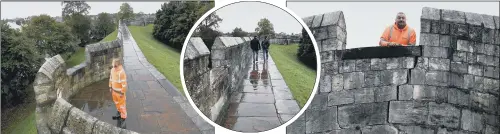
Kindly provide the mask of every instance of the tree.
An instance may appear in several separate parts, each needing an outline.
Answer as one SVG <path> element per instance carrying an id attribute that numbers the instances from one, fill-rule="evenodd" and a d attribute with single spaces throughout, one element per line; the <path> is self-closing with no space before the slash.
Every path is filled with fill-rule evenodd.
<path id="1" fill-rule="evenodd" d="M 2 108 L 7 107 L 14 106 L 21 103 L 25 100 L 26 93 L 28 89 L 29 84 L 32 83 L 39 68 L 41 63 L 42 58 L 40 54 L 38 53 L 33 41 L 28 38 L 24 36 L 17 30 L 10 28 L 5 22 L 1 22 L 1 55 L 2 59 L 1 70 L 1 90 Z"/>
<path id="2" fill-rule="evenodd" d="M 299 44 L 299 48 L 297 54 L 299 60 L 308 66 L 313 69 L 316 69 L 317 63 L 316 59 L 316 55 L 314 47 L 310 37 L 309 36 L 306 30 L 303 27 L 302 32 L 302 36 L 301 40 Z"/>
<path id="3" fill-rule="evenodd" d="M 133 8 L 127 3 L 123 3 L 120 7 L 120 11 L 118 13 L 118 18 L 128 24 L 134 17 L 134 15 Z"/>
<path id="4" fill-rule="evenodd" d="M 95 20 L 95 21 L 92 32 L 93 38 L 96 40 L 101 40 L 111 33 L 116 29 L 116 26 L 113 20 L 113 19 L 109 13 L 106 13 L 102 12 L 104 13 L 99 13 L 97 16 L 97 20 Z"/>
<path id="5" fill-rule="evenodd" d="M 86 15 L 90 12 L 88 11 L 92 8 L 84 1 L 64 1 L 60 3 L 63 7 L 62 11 L 62 15 L 63 19 L 66 19 L 66 17 L 70 16 L 73 14 L 77 14 Z"/>
<path id="6" fill-rule="evenodd" d="M 36 48 L 42 53 L 40 54 L 45 54 L 49 56 L 53 56 L 59 54 L 63 56 L 69 52 L 74 52 L 76 44 L 78 43 L 77 39 L 71 32 L 70 28 L 63 23 L 58 23 L 48 15 L 39 15 L 41 16 L 36 16 L 31 19 L 26 26 L 23 26 L 22 30 L 26 37 L 31 39 L 35 42 Z"/>
<path id="7" fill-rule="evenodd" d="M 91 41 L 91 35 L 90 35 L 92 27 L 91 26 L 91 20 L 89 17 L 82 14 L 76 14 L 76 13 L 67 17 L 67 18 L 65 21 L 66 25 L 70 27 L 71 28 L 71 32 L 80 40 L 79 46 L 83 47 Z"/>
<path id="8" fill-rule="evenodd" d="M 156 16 L 154 23 L 154 27 L 153 36 L 160 41 L 173 47 L 180 50 L 185 40 L 187 35 L 196 21 L 202 16 L 201 9 L 210 9 L 204 6 L 210 6 L 213 4 L 205 4 L 195 1 L 177 1 L 175 2 L 170 2 L 162 4 L 161 9 L 157 11 Z"/>
<path id="9" fill-rule="evenodd" d="M 258 23 L 256 29 L 255 27 L 255 31 L 258 35 L 259 36 L 265 36 L 274 37 L 275 33 L 273 25 L 267 18 L 265 18 L 261 19 Z"/>
<path id="10" fill-rule="evenodd" d="M 233 37 L 245 37 L 249 34 L 241 29 L 242 28 L 237 27 L 236 27 L 231 34 Z"/>

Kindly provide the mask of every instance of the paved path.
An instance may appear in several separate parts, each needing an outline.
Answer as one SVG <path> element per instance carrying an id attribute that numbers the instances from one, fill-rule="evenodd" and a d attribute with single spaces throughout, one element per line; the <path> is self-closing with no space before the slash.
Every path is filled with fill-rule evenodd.
<path id="1" fill-rule="evenodd" d="M 127 129 L 141 133 L 154 133 L 185 134 L 214 133 L 214 128 L 210 124 L 206 122 L 196 113 L 187 100 L 167 79 L 148 62 L 127 29 L 124 29 L 123 47 L 124 61 L 124 67 L 127 74 L 128 89 L 127 94 L 127 103 L 128 117 L 125 124 Z M 107 88 L 107 80 L 96 84 L 86 89 L 71 100 L 73 104 L 85 111 L 102 120 L 112 124 L 116 125 L 117 121 L 112 120 L 110 117 L 116 114 L 115 106 L 111 100 L 111 96 L 109 92 L 94 89 Z"/>
<path id="2" fill-rule="evenodd" d="M 293 97 L 284 80 L 270 56 L 267 62 L 263 60 L 262 53 L 260 51 L 258 63 L 250 64 L 251 66 L 241 88 L 240 92 L 233 95 L 230 99 L 229 110 L 224 127 L 241 132 L 261 132 L 275 128 L 283 124 L 297 114 L 301 110 Z"/>

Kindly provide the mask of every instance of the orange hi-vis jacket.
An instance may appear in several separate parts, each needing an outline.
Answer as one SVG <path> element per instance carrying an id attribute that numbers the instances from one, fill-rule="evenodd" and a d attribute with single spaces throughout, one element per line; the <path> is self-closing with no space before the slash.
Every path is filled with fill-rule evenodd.
<path id="1" fill-rule="evenodd" d="M 114 101 L 118 112 L 120 112 L 120 116 L 124 119 L 127 118 L 126 103 L 126 102 L 127 80 L 125 72 L 122 66 L 117 67 L 119 68 L 112 68 L 110 73 L 110 77 L 109 86 L 113 91 L 112 92 L 113 101 Z"/>
<path id="2" fill-rule="evenodd" d="M 395 24 L 386 28 L 383 33 L 381 37 L 382 38 L 387 42 L 380 43 L 381 46 L 388 46 L 388 42 L 393 42 L 398 43 L 404 46 L 408 46 L 410 44 L 416 45 L 416 35 L 415 30 L 407 25 L 402 29 L 399 29 L 396 23 Z"/>

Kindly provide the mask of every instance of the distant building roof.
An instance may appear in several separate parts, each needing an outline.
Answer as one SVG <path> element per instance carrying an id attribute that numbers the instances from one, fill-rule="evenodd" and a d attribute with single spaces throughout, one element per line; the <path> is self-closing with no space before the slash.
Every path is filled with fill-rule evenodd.
<path id="1" fill-rule="evenodd" d="M 12 28 L 16 29 L 20 29 L 21 27 L 22 26 L 18 25 L 14 22 L 7 22 L 8 25 Z"/>

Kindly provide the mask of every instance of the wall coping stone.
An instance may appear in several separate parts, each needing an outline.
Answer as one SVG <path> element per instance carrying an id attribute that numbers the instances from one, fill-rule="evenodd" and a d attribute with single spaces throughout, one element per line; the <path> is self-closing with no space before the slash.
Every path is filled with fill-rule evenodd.
<path id="1" fill-rule="evenodd" d="M 422 55 L 422 51 L 421 46 L 407 46 L 387 47 L 381 47 L 375 46 L 377 47 L 367 47 L 359 48 L 347 49 L 343 51 L 342 60 L 357 59 L 379 58 L 384 58 L 403 57 L 419 57 Z"/>

